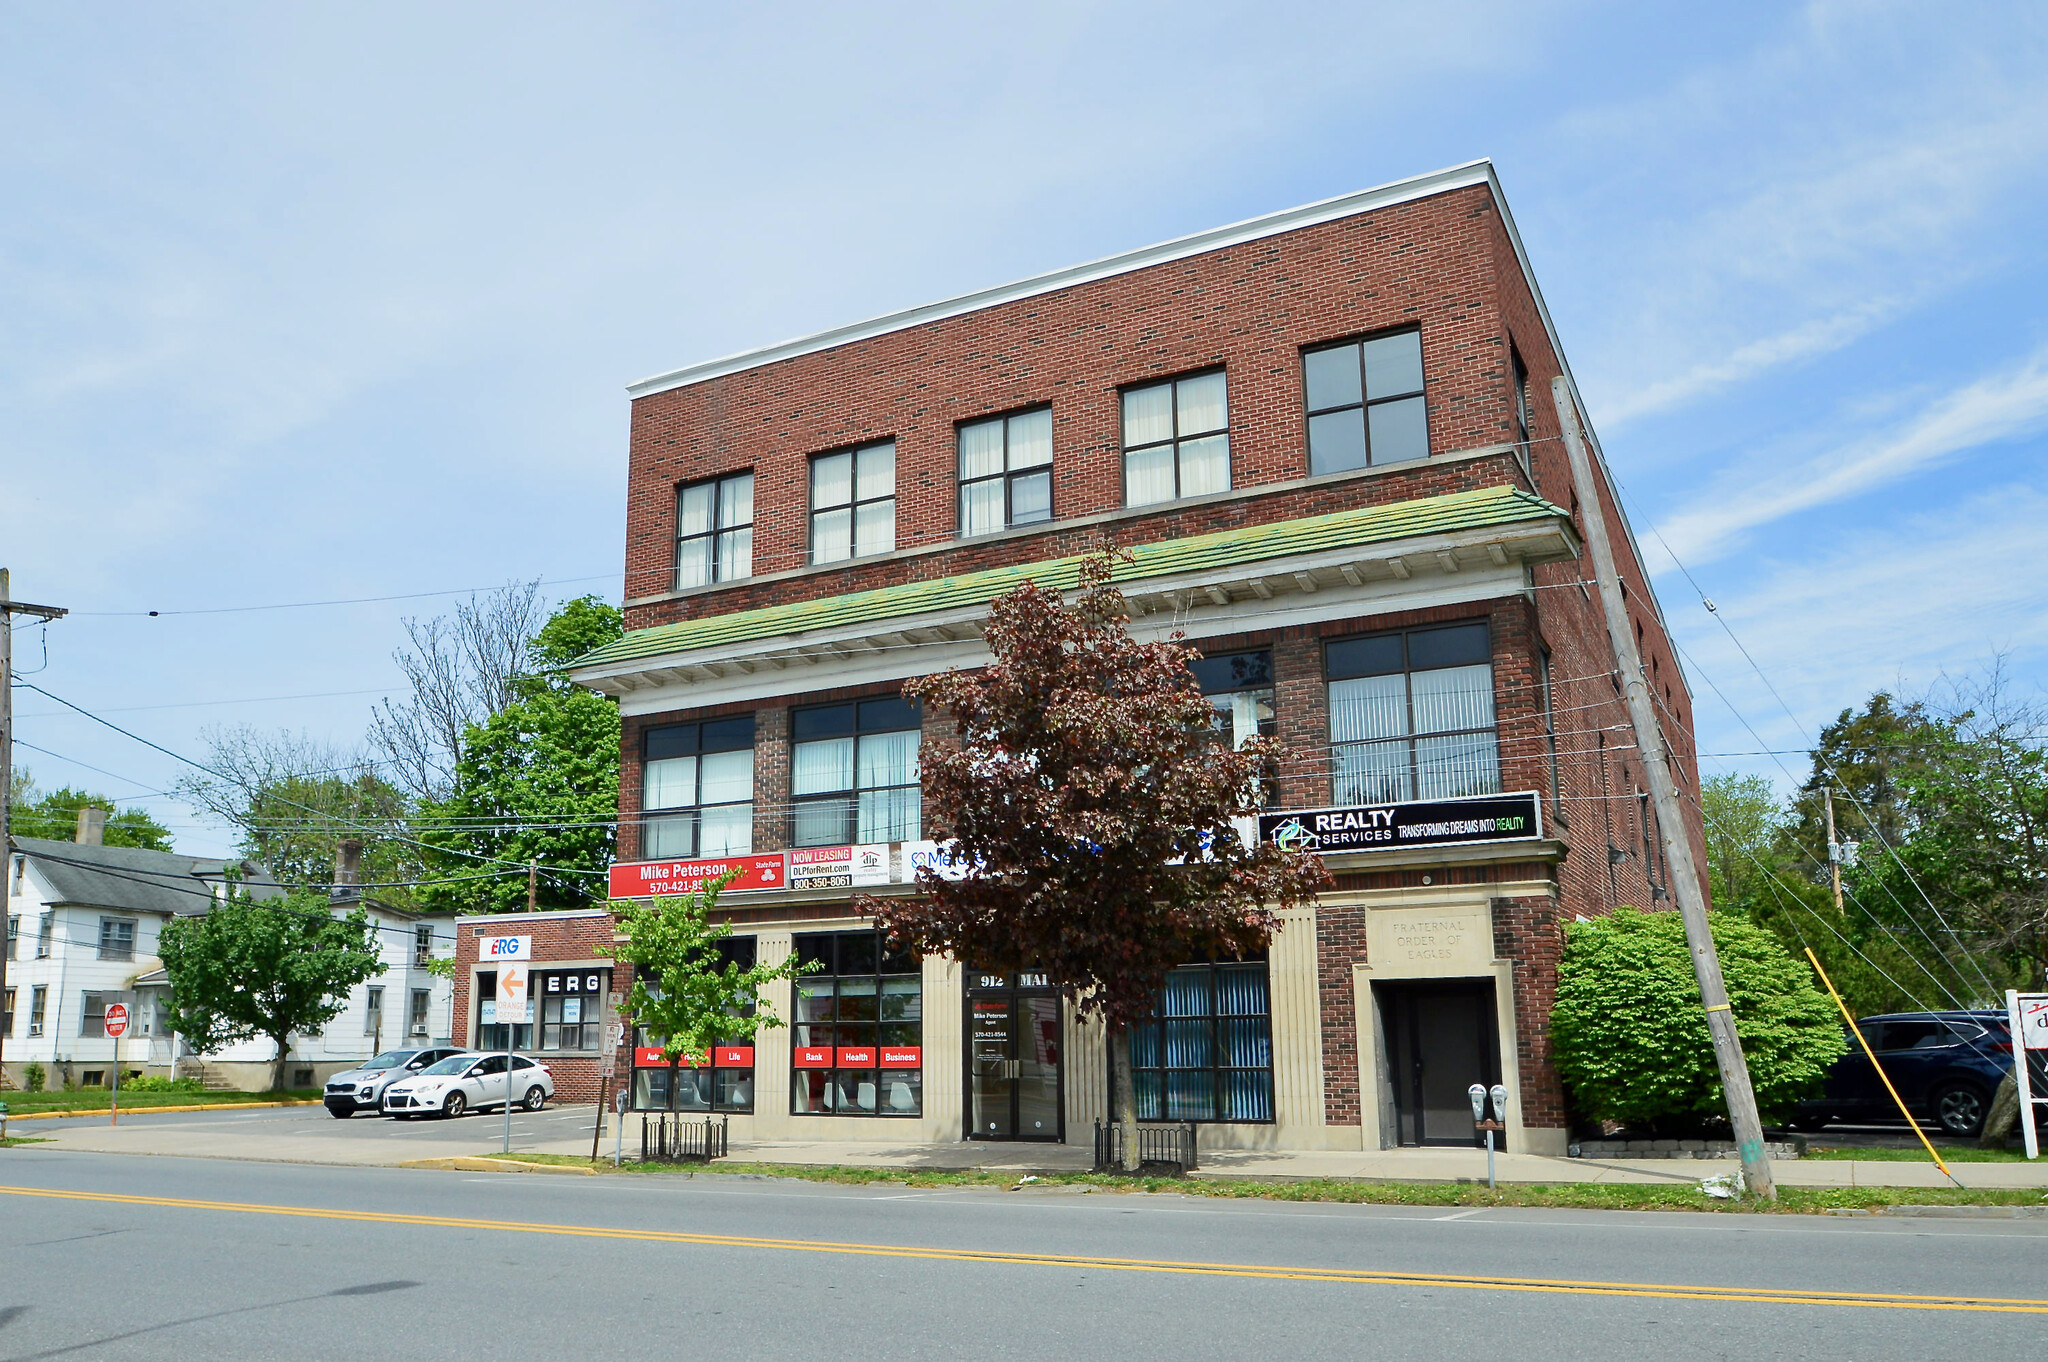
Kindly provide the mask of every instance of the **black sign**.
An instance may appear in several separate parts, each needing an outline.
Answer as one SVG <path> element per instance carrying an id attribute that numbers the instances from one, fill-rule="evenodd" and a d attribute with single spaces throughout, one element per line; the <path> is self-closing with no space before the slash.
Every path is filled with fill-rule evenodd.
<path id="1" fill-rule="evenodd" d="M 1447 845 L 1536 839 L 1541 837 L 1540 804 L 1535 792 L 1447 800 L 1394 803 L 1266 814 L 1259 816 L 1260 840 L 1325 853 L 1385 850 L 1414 846 Z"/>

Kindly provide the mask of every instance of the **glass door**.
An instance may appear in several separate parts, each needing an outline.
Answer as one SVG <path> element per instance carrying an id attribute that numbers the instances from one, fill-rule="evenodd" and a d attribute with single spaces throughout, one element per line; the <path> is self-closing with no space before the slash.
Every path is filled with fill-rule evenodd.
<path id="1" fill-rule="evenodd" d="M 1016 977 L 986 973 L 970 973 L 968 1000 L 968 1137 L 977 1139 L 1058 1141 L 1063 1137 L 1060 1062 L 1060 1010 L 1058 997 L 1047 988 L 1044 975 L 1027 972 Z"/>

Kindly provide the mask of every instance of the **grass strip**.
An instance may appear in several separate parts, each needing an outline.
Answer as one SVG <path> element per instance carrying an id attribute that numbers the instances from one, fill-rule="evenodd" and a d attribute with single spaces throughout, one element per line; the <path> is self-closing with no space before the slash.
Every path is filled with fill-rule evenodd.
<path id="1" fill-rule="evenodd" d="M 1928 1162 L 1925 1151 L 1918 1147 L 1898 1148 L 1819 1147 L 1809 1144 L 1803 1158 L 1828 1161 Z M 1937 1145 L 1937 1150 L 1943 1160 L 1951 1163 L 2007 1162 L 2026 1162 L 2024 1149 L 1985 1149 L 1974 1145 L 1964 1146 Z"/>
<path id="2" fill-rule="evenodd" d="M 1899 1205 L 2036 1206 L 2047 1204 L 2040 1189 L 1868 1188 L 1781 1188 L 1775 1204 L 1709 1198 L 1693 1183 L 1620 1184 L 1610 1183 L 1506 1184 L 1491 1190 L 1475 1184 L 1387 1182 L 1340 1179 L 1314 1179 L 1286 1182 L 1216 1177 L 1175 1178 L 1056 1172 L 1035 1175 L 1034 1188 L 1089 1188 L 1120 1194 L 1172 1193 L 1209 1198 L 1456 1208 L 1493 1206 L 1616 1210 L 1818 1214 L 1846 1210 L 1871 1211 Z M 929 1170 L 723 1162 L 708 1165 L 625 1162 L 615 1170 L 607 1159 L 593 1161 L 579 1156 L 515 1153 L 494 1158 L 597 1169 L 600 1175 L 657 1176 L 683 1174 L 770 1177 L 843 1185 L 1009 1189 L 1020 1185 L 1017 1173 L 980 1170 Z"/>
<path id="3" fill-rule="evenodd" d="M 119 1109 L 123 1111 L 200 1106 L 219 1106 L 287 1102 L 298 1103 L 321 1101 L 321 1089 L 298 1089 L 283 1093 L 215 1091 L 185 1092 L 144 1091 L 131 1093 L 125 1090 L 119 1094 Z M 97 1088 L 62 1092 L 10 1092 L 0 1095 L 11 1117 L 60 1112 L 103 1112 L 109 1110 L 110 1091 Z"/>

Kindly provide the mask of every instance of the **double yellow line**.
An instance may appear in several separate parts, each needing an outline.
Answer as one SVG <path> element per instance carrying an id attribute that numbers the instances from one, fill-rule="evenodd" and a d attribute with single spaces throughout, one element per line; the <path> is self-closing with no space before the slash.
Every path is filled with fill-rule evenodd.
<path id="1" fill-rule="evenodd" d="M 1084 1270 L 1137 1272 L 1372 1285 L 1741 1303 L 2032 1314 L 2048 1314 L 2048 1300 L 2036 1299 L 1618 1282 L 1117 1258 L 785 1239 L 672 1231 L 562 1225 L 379 1212 L 298 1207 L 0 1186 L 0 1194 L 163 1208 L 255 1214 L 409 1226 L 677 1244 L 770 1251 L 818 1253 Z"/>

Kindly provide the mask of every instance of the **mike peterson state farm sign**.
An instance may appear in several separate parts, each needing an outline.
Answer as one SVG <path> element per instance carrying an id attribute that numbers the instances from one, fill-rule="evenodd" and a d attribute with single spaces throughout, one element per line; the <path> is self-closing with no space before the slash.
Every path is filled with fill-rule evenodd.
<path id="1" fill-rule="evenodd" d="M 726 887 L 727 891 L 778 890 L 788 887 L 784 853 L 772 853 L 737 857 L 664 860 L 614 864 L 609 871 L 609 892 L 612 899 L 633 899 L 694 892 L 734 870 L 740 872 Z"/>

